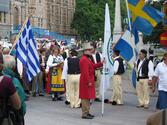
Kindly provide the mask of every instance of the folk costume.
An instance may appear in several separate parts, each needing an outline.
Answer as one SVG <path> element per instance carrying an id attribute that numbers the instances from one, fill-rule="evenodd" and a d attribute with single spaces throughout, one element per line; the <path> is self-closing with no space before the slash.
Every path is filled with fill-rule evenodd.
<path id="1" fill-rule="evenodd" d="M 76 108 L 80 107 L 81 100 L 79 98 L 79 88 L 80 72 L 80 68 L 79 63 L 80 59 L 77 57 L 77 53 L 76 51 L 72 49 L 71 52 L 72 57 L 68 57 L 66 61 L 64 62 L 63 73 L 66 74 L 67 74 L 67 83 L 69 87 L 65 89 L 69 91 L 69 97 L 70 97 L 69 99 L 71 107 L 72 108 Z"/>
<path id="2" fill-rule="evenodd" d="M 123 103 L 123 97 L 122 82 L 122 76 L 121 76 L 125 71 L 124 67 L 123 60 L 119 55 L 119 54 L 114 58 L 114 68 L 113 83 L 113 90 L 112 101 L 115 102 L 116 102 L 116 104 L 122 105 Z M 118 50 L 114 50 L 114 53 L 120 53 L 119 52 Z"/>
<path id="3" fill-rule="evenodd" d="M 55 100 L 57 99 L 58 101 L 60 98 L 60 94 L 64 93 L 65 89 L 63 80 L 61 79 L 62 75 L 62 71 L 63 61 L 64 61 L 62 56 L 60 55 L 54 56 L 56 55 L 50 55 L 47 62 L 47 67 L 49 67 L 50 76 L 51 76 L 50 80 L 50 84 L 52 96 L 52 99 Z"/>
<path id="4" fill-rule="evenodd" d="M 138 99 L 139 105 L 136 107 L 141 107 L 148 108 L 150 99 L 149 94 L 149 89 L 148 80 L 152 80 L 153 72 L 154 74 L 154 69 L 152 61 L 151 61 L 146 58 L 147 52 L 146 50 L 142 49 L 140 52 L 145 55 L 145 57 L 142 61 L 142 59 L 139 59 L 137 62 L 137 83 L 136 88 Z"/>

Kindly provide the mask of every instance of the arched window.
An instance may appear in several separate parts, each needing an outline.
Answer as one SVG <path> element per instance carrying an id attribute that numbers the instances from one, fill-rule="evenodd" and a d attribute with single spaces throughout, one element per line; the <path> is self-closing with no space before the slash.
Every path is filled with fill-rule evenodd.
<path id="1" fill-rule="evenodd" d="M 15 25 L 19 25 L 19 11 L 17 7 L 14 7 L 13 16 L 13 24 Z"/>

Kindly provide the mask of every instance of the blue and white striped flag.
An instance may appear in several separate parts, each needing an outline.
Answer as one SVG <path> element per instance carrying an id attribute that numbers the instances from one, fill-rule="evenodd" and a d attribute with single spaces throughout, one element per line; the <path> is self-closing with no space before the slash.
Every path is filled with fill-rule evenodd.
<path id="1" fill-rule="evenodd" d="M 132 29 L 132 33 L 128 30 L 125 31 L 125 32 L 120 39 L 116 44 L 114 48 L 115 49 L 120 50 L 120 55 L 132 66 L 134 63 L 136 59 L 136 46 L 139 42 L 139 38 L 138 33 L 135 29 Z"/>
<path id="2" fill-rule="evenodd" d="M 29 81 L 31 81 L 37 74 L 38 73 L 40 72 L 40 70 L 39 55 L 37 51 L 37 46 L 33 36 L 32 30 L 30 25 L 30 21 L 28 18 L 26 25 L 24 27 L 23 31 L 21 33 L 16 45 L 16 56 L 22 63 L 26 69 L 26 73 Z"/>

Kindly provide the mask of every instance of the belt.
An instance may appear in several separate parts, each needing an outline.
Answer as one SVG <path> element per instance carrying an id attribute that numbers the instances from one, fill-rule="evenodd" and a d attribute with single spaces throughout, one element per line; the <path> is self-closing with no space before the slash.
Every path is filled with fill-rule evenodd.
<path id="1" fill-rule="evenodd" d="M 76 72 L 74 73 L 68 73 L 68 75 L 77 75 L 81 73 Z"/>
<path id="2" fill-rule="evenodd" d="M 137 76 L 137 81 L 139 81 L 141 79 L 148 79 L 148 76 L 144 76 L 144 77 L 139 76 L 138 78 Z"/>
<path id="3" fill-rule="evenodd" d="M 148 76 L 140 77 L 139 75 L 138 79 L 148 79 Z"/>
<path id="4" fill-rule="evenodd" d="M 120 73 L 114 73 L 114 75 L 123 75 Z"/>

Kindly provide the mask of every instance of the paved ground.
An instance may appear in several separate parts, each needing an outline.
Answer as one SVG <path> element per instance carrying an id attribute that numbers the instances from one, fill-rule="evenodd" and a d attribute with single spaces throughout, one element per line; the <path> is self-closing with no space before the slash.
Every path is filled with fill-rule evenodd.
<path id="1" fill-rule="evenodd" d="M 128 72 L 123 78 L 123 82 L 124 96 L 125 104 L 122 106 L 113 106 L 109 104 L 105 104 L 105 110 L 104 115 L 102 118 L 101 111 L 101 103 L 97 102 L 94 102 L 91 107 L 91 113 L 95 115 L 95 118 L 92 120 L 85 120 L 81 119 L 81 109 L 72 109 L 65 105 L 64 102 L 53 102 L 50 97 L 38 97 L 34 98 L 32 97 L 27 103 L 27 113 L 25 118 L 26 120 L 26 125 L 145 125 L 146 123 L 146 119 L 147 119 L 149 115 L 154 114 L 155 110 L 156 97 L 151 97 L 150 107 L 148 110 L 136 108 L 137 102 L 137 100 L 134 89 L 130 84 L 130 77 Z M 109 97 L 110 96 L 112 91 L 109 91 L 105 94 Z"/>
<path id="2" fill-rule="evenodd" d="M 105 112 L 103 118 L 101 115 L 101 103 L 97 102 L 93 103 L 91 107 L 91 112 L 96 116 L 95 119 L 91 120 L 84 120 L 80 118 L 81 116 L 81 109 L 71 109 L 62 102 L 52 102 L 50 97 L 41 97 L 31 98 L 31 100 L 27 102 L 27 104 L 26 125 L 145 125 L 146 120 L 149 115 L 155 112 L 155 106 L 156 98 L 154 97 L 151 98 L 151 104 L 149 109 L 147 110 L 143 109 L 139 109 L 135 107 L 137 103 L 136 96 L 132 94 L 124 94 L 125 104 L 124 106 L 112 106 L 108 104 L 105 104 Z"/>

